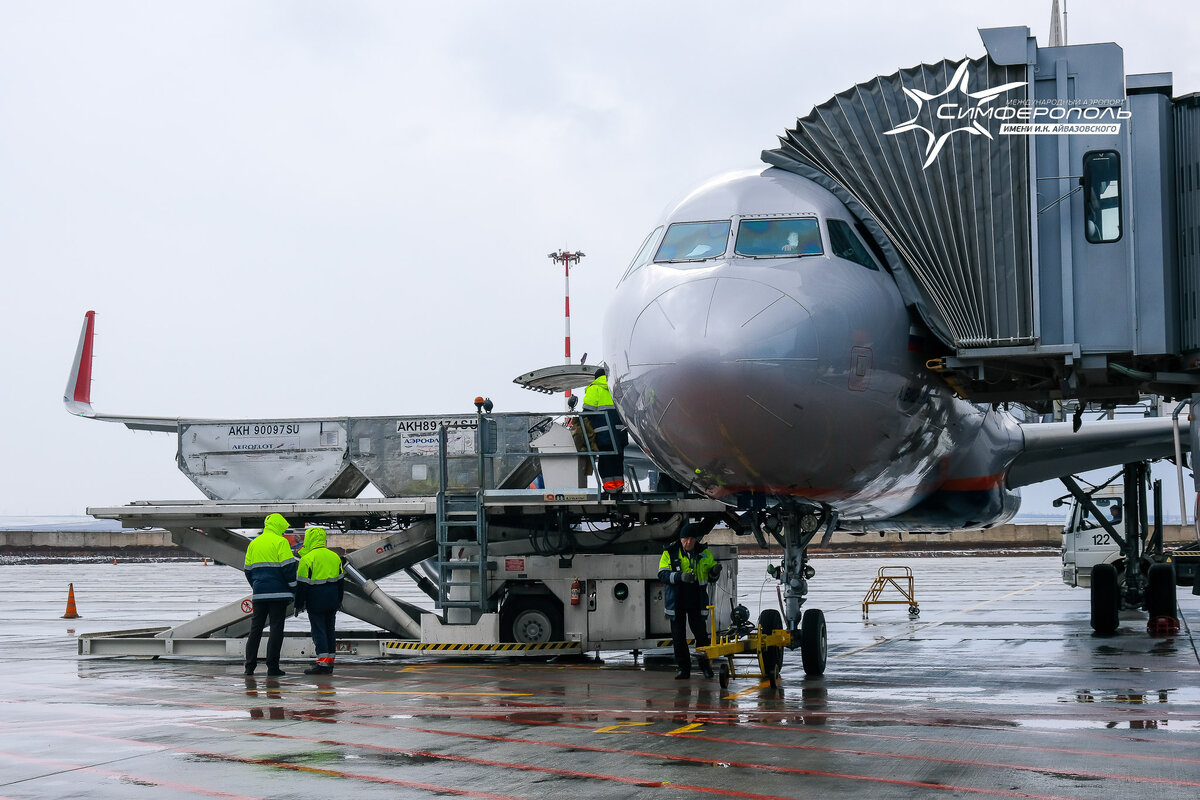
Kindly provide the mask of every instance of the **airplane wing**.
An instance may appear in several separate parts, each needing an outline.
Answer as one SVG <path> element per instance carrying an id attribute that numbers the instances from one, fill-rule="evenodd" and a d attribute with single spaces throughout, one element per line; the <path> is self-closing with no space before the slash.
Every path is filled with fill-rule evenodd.
<path id="1" fill-rule="evenodd" d="M 1074 431 L 1072 422 L 1020 425 L 1025 446 L 1009 467 L 1006 484 L 1010 489 L 1059 477 L 1127 463 L 1175 456 L 1175 429 L 1171 417 L 1154 418 L 1089 423 Z M 1178 433 L 1181 449 L 1188 450 L 1190 424 L 1187 418 L 1179 418 Z"/>
<path id="2" fill-rule="evenodd" d="M 179 425 L 179 418 L 101 414 L 94 412 L 90 402 L 95 312 L 89 309 L 86 313 L 73 363 L 64 394 L 63 401 L 68 412 L 74 415 L 104 421 L 122 423 L 131 429 L 177 433 Z"/>

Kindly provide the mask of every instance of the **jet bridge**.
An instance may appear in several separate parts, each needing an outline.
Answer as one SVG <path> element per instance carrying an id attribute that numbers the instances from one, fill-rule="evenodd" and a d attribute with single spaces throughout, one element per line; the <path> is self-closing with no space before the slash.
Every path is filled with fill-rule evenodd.
<path id="1" fill-rule="evenodd" d="M 1170 73 L 1125 75 L 1122 48 L 1111 43 L 1040 47 L 1025 26 L 981 30 L 986 54 L 982 58 L 924 64 L 857 85 L 816 107 L 780 138 L 780 147 L 763 152 L 763 161 L 819 182 L 846 203 L 895 276 L 905 300 L 933 334 L 928 362 L 965 396 L 980 402 L 1023 402 L 1046 412 L 1057 399 L 1105 403 L 1127 402 L 1141 392 L 1181 398 L 1200 390 L 1200 322 L 1196 299 L 1200 273 L 1200 95 L 1173 98 Z"/>

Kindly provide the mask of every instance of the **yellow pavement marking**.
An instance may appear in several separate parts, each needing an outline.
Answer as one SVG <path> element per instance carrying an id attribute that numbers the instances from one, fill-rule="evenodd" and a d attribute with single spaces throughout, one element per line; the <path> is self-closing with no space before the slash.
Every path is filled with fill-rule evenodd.
<path id="1" fill-rule="evenodd" d="M 653 725 L 653 722 L 625 722 L 601 728 L 594 731 L 595 733 L 610 732 L 614 732 L 622 729 L 640 726 Z"/>
<path id="2" fill-rule="evenodd" d="M 918 632 L 942 625 L 943 621 L 929 623 L 904 633 L 875 642 L 845 653 L 838 654 L 833 658 L 843 658 L 860 653 L 866 650 L 900 639 L 908 637 Z M 984 601 L 963 609 L 955 613 L 967 613 L 1003 599 L 1027 592 L 1047 583 L 1049 581 L 1043 580 L 1030 585 Z"/>
<path id="3" fill-rule="evenodd" d="M 769 686 L 769 681 L 764 681 L 756 685 L 732 694 L 726 695 L 722 699 L 737 699 L 745 695 L 760 691 L 763 688 Z"/>
<path id="4" fill-rule="evenodd" d="M 673 735 L 692 732 L 698 732 L 704 730 L 703 723 L 692 723 L 668 732 L 667 735 Z"/>

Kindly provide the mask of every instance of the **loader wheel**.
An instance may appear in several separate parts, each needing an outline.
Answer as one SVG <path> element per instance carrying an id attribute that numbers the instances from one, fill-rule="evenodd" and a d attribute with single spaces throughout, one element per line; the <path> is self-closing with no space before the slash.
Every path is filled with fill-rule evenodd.
<path id="1" fill-rule="evenodd" d="M 719 685 L 723 690 L 728 688 L 730 681 L 731 674 L 729 664 L 723 660 L 718 666 L 717 670 Z"/>
<path id="2" fill-rule="evenodd" d="M 501 616 L 501 637 L 503 641 L 527 644 L 539 644 L 552 641 L 561 641 L 563 637 L 561 612 L 550 598 L 539 595 L 517 595 L 510 598 L 504 605 Z"/>
<path id="3" fill-rule="evenodd" d="M 1112 635 L 1118 629 L 1120 596 L 1117 571 L 1113 565 L 1108 563 L 1094 565 L 1091 572 L 1091 626 L 1097 635 Z"/>
<path id="4" fill-rule="evenodd" d="M 780 646 L 773 646 L 762 649 L 762 668 L 763 676 L 769 681 L 771 688 L 777 688 L 778 680 L 782 668 L 783 652 Z M 773 633 L 783 628 L 782 617 L 776 609 L 765 609 L 759 614 L 758 623 L 763 634 Z"/>

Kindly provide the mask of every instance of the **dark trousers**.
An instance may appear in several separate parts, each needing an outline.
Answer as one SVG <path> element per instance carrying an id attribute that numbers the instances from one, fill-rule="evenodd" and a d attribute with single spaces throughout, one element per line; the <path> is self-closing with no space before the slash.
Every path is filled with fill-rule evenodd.
<path id="1" fill-rule="evenodd" d="M 327 658 L 332 660 L 335 654 L 336 644 L 335 622 L 337 611 L 315 612 L 308 610 L 310 625 L 311 635 L 315 645 L 317 659 Z"/>
<path id="2" fill-rule="evenodd" d="M 709 638 L 707 620 L 700 608 L 684 610 L 676 609 L 675 615 L 671 617 L 671 629 L 675 661 L 678 669 L 684 672 L 690 673 L 691 665 L 691 655 L 687 642 L 687 629 L 689 625 L 697 647 L 709 645 Z"/>
<path id="3" fill-rule="evenodd" d="M 278 669 L 287 609 L 289 601 L 285 599 L 254 600 L 250 632 L 247 640 L 245 666 L 252 669 L 257 665 L 259 644 L 264 627 L 269 619 L 270 628 L 265 659 L 268 669 Z"/>
<path id="4" fill-rule="evenodd" d="M 623 479 L 623 451 L 628 439 L 628 434 L 618 426 L 618 418 L 615 412 L 588 413 L 586 417 L 592 426 L 597 450 L 601 452 L 597 457 L 597 467 L 601 486 L 604 481 Z"/>

